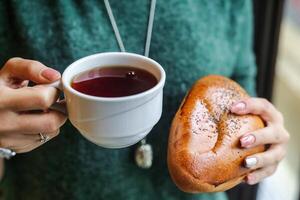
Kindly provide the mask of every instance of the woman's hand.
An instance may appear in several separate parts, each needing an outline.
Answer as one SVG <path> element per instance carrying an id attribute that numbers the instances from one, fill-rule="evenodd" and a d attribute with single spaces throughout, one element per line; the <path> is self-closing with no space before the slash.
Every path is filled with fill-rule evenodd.
<path id="1" fill-rule="evenodd" d="M 58 135 L 60 126 L 64 124 L 66 120 L 66 116 L 56 111 L 47 109 L 58 99 L 58 91 L 53 87 L 47 87 L 39 85 L 31 87 L 27 86 L 29 80 L 39 84 L 45 84 L 50 83 L 60 78 L 60 73 L 36 61 L 19 58 L 13 58 L 8 60 L 0 72 L 0 147 L 10 149 L 18 153 L 28 152 L 42 145 L 40 134 L 41 132 L 43 136 L 48 136 L 50 139 Z"/>
<path id="2" fill-rule="evenodd" d="M 243 135 L 240 139 L 241 146 L 244 148 L 250 148 L 259 145 L 265 144 L 269 144 L 271 146 L 264 152 L 255 154 L 250 156 L 245 159 L 245 166 L 251 169 L 255 170 L 247 176 L 246 181 L 249 184 L 255 184 L 274 173 L 279 163 L 284 157 L 286 153 L 286 146 L 289 139 L 289 134 L 284 127 L 284 122 L 282 114 L 268 101 L 266 99 L 258 98 L 249 98 L 238 102 L 233 105 L 230 112 L 241 115 L 246 114 L 253 114 L 258 115 L 266 122 L 266 127 Z"/>

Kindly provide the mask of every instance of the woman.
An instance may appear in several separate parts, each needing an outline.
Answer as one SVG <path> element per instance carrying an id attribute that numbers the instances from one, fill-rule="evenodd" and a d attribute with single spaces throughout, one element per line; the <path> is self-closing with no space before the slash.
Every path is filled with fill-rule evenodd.
<path id="1" fill-rule="evenodd" d="M 160 121 L 147 137 L 147 141 L 153 146 L 154 159 L 151 169 L 141 169 L 135 164 L 133 156 L 136 146 L 115 150 L 101 148 L 85 140 L 69 123 L 65 123 L 66 117 L 58 112 L 47 109 L 56 99 L 58 94 L 54 88 L 39 86 L 27 87 L 28 80 L 40 84 L 49 83 L 59 79 L 60 75 L 55 69 L 61 73 L 68 64 L 81 57 L 100 52 L 118 51 L 118 46 L 103 1 L 99 0 L 89 1 L 42 1 L 0 1 L 0 57 L 3 67 L 0 73 L 1 86 L 0 107 L 0 147 L 14 150 L 19 154 L 6 163 L 5 172 L 1 187 L 7 199 L 161 199 L 227 199 L 224 193 L 192 195 L 179 191 L 169 177 L 166 162 L 166 154 L 168 134 L 170 123 L 181 100 L 194 81 L 202 76 L 210 74 L 220 74 L 231 77 L 240 83 L 250 94 L 255 95 L 255 63 L 252 50 L 252 6 L 250 0 L 235 1 L 231 0 L 218 1 L 198 0 L 185 1 L 177 0 L 157 2 L 151 44 L 150 57 L 159 62 L 166 70 L 167 78 L 164 93 L 164 111 Z M 267 127 L 263 129 L 247 134 L 240 139 L 242 148 L 246 148 L 260 144 L 272 144 L 266 152 L 250 156 L 246 161 L 246 167 L 257 169 L 247 177 L 246 183 L 254 184 L 275 172 L 279 161 L 283 159 L 285 152 L 285 145 L 289 136 L 284 128 L 281 114 L 267 100 L 256 98 L 248 98 L 232 107 L 232 112 L 239 114 L 253 113 L 259 115 L 266 121 Z M 148 19 L 150 0 L 136 0 L 128 1 L 110 0 L 111 7 L 127 51 L 142 54 Z M 39 133 L 52 140 L 42 146 Z M 29 112 L 34 109 L 46 110 L 46 112 Z M 11 58 L 18 56 L 32 59 Z"/>

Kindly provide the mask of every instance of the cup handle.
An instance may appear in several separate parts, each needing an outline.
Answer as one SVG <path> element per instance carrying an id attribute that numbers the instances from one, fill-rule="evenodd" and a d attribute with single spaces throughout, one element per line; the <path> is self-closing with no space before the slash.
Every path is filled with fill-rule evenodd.
<path id="1" fill-rule="evenodd" d="M 58 111 L 66 115 L 67 115 L 67 111 L 66 106 L 64 98 L 63 100 L 61 100 L 57 102 L 56 102 L 50 106 L 50 109 Z M 44 86 L 50 87 L 54 87 L 61 91 L 62 93 L 63 91 L 62 83 L 61 79 L 59 80 L 58 80 L 52 83 L 48 84 L 44 84 Z"/>

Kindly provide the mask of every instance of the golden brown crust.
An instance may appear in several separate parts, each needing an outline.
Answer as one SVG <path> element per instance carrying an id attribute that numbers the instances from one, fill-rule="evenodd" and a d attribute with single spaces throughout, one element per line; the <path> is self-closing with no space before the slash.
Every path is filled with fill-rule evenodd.
<path id="1" fill-rule="evenodd" d="M 264 127 L 263 121 L 257 116 L 251 115 L 238 116 L 229 112 L 229 109 L 232 104 L 240 99 L 248 97 L 247 93 L 235 82 L 227 78 L 216 75 L 211 75 L 201 79 L 196 82 L 183 101 L 173 120 L 169 136 L 168 153 L 168 166 L 171 177 L 177 186 L 183 191 L 192 193 L 224 191 L 231 188 L 240 183 L 250 170 L 243 167 L 244 158 L 255 153 L 264 151 L 264 146 L 260 146 L 248 149 L 241 149 L 239 146 L 239 138 L 246 133 Z"/>

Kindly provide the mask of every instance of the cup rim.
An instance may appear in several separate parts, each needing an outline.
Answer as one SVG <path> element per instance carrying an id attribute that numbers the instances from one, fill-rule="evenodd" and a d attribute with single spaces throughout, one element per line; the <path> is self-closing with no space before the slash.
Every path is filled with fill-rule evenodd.
<path id="1" fill-rule="evenodd" d="M 105 52 L 101 53 L 98 53 L 83 57 L 75 61 L 68 66 L 65 70 L 62 75 L 62 79 L 63 87 L 73 94 L 82 98 L 95 101 L 117 102 L 135 99 L 143 97 L 155 92 L 156 91 L 163 87 L 165 83 L 166 76 L 165 72 L 163 68 L 159 63 L 152 59 L 138 54 L 125 52 Z M 80 92 L 72 88 L 70 84 L 65 79 L 69 69 L 73 66 L 84 61 L 85 60 L 100 56 L 105 56 L 107 55 L 122 55 L 141 58 L 146 60 L 152 64 L 159 69 L 161 77 L 157 84 L 153 87 L 147 90 L 137 94 L 119 97 L 99 97 L 86 94 Z"/>

